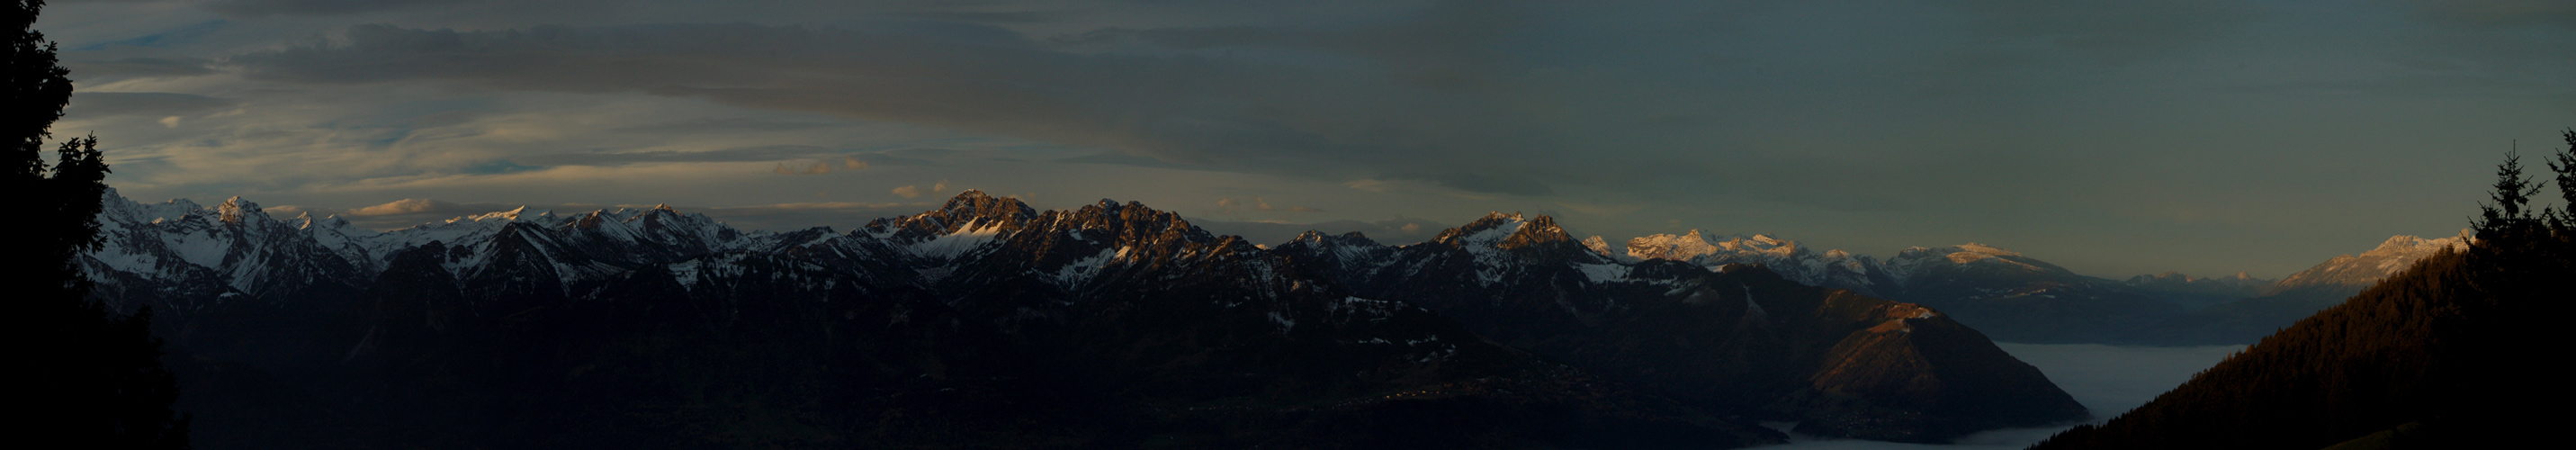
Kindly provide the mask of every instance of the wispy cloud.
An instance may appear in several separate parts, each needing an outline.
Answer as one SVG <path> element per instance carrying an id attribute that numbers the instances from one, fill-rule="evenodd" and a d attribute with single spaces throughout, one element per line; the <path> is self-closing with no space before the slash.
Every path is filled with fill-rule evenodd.
<path id="1" fill-rule="evenodd" d="M 237 102 L 226 99 L 201 95 L 161 92 L 77 92 L 65 113 L 89 117 L 110 117 L 124 115 L 166 116 L 199 113 L 234 106 Z"/>
<path id="2" fill-rule="evenodd" d="M 641 163 L 686 162 L 755 162 L 811 159 L 834 153 L 822 147 L 806 145 L 765 145 L 700 151 L 652 151 L 553 153 L 512 158 L 515 163 L 536 166 L 579 165 L 608 166 Z"/>

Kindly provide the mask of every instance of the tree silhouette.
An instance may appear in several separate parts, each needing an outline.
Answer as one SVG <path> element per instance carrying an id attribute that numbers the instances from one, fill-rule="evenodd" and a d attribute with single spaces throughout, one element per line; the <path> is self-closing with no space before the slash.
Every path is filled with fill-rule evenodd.
<path id="1" fill-rule="evenodd" d="M 2498 180 L 2493 186 L 2495 190 L 2490 196 L 2493 203 L 2481 204 L 2481 217 L 2473 223 L 2477 239 L 2486 241 L 2507 240 L 2530 233 L 2537 229 L 2542 222 L 2529 207 L 2530 195 L 2538 193 L 2544 183 L 2535 183 L 2523 175 L 2519 155 L 2508 153 L 2504 162 L 2499 165 L 2497 171 Z"/>
<path id="2" fill-rule="evenodd" d="M 2568 148 L 2548 157 L 2546 161 L 2549 167 L 2558 174 L 2555 178 L 2563 201 L 2559 210 L 2554 212 L 2544 212 L 2552 229 L 2565 230 L 2576 227 L 2576 127 L 2561 131 Z"/>
<path id="3" fill-rule="evenodd" d="M 175 375 L 160 365 L 161 342 L 149 333 L 149 309 L 127 316 L 86 297 L 91 285 L 78 263 L 82 253 L 100 248 L 97 220 L 108 171 L 93 135 L 61 142 L 52 164 L 43 160 L 45 143 L 73 92 L 67 69 L 59 66 L 54 44 L 32 28 L 44 4 L 43 0 L 15 0 L 0 10 L 0 38 L 8 46 L 0 74 L 0 145 L 6 145 L 0 186 L 27 211 L 11 220 L 24 234 L 0 241 L 0 253 L 10 258 L 9 269 L 0 273 L 21 311 L 10 315 L 31 359 L 18 372 L 35 378 L 19 405 L 22 440 L 92 448 L 187 448 L 186 420 L 170 409 L 177 396 Z"/>

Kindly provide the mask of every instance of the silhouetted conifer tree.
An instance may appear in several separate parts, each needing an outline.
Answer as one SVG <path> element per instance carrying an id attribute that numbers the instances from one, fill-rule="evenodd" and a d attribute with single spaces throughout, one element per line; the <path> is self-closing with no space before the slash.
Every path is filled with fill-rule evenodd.
<path id="1" fill-rule="evenodd" d="M 2563 202 L 2559 210 L 2554 213 L 2544 213 L 2548 218 L 2550 228 L 2562 234 L 2576 229 L 2576 128 L 2570 128 L 2561 132 L 2568 148 L 2550 156 L 2546 162 L 2557 175 L 2555 179 L 2561 193 Z"/>
<path id="2" fill-rule="evenodd" d="M 19 233 L 0 240 L 0 254 L 9 258 L 9 269 L 0 273 L 19 311 L 9 314 L 30 359 L 19 363 L 24 400 L 17 403 L 19 440 L 49 446 L 88 448 L 187 448 L 186 420 L 170 409 L 177 396 L 175 376 L 160 365 L 161 343 L 149 334 L 149 310 L 126 316 L 87 298 L 90 284 L 77 263 L 81 254 L 100 247 L 96 221 L 108 171 L 92 135 L 60 143 L 54 164 L 43 160 L 44 143 L 74 91 L 66 69 L 58 65 L 55 45 L 31 28 L 44 4 L 43 0 L 15 0 L 0 10 L 0 39 L 8 46 L 0 74 L 0 143 L 6 146 L 0 185 L 22 211 L 11 218 Z"/>
<path id="3" fill-rule="evenodd" d="M 2498 180 L 2493 186 L 2495 190 L 2491 195 L 2492 203 L 2481 205 L 2481 216 L 2474 224 L 2477 239 L 2485 241 L 2510 240 L 2536 231 L 2542 223 L 2529 207 L 2530 195 L 2538 193 L 2543 186 L 2532 181 L 2523 175 L 2518 155 L 2509 153 L 2497 169 Z"/>

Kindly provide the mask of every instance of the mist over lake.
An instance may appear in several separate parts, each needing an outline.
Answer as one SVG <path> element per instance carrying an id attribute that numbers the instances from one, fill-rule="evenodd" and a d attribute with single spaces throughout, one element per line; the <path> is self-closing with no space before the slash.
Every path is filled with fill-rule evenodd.
<path id="1" fill-rule="evenodd" d="M 2246 347 L 2241 345 L 2173 347 L 2115 346 L 2096 344 L 2028 344 L 1997 342 L 1998 346 L 2015 357 L 2040 369 L 2051 380 L 2092 411 L 2096 423 L 2137 407 L 2189 379 L 2195 373 L 2212 366 L 2229 355 Z M 1792 444 L 1756 448 L 1771 449 L 2020 449 L 2073 425 L 2052 427 L 2005 429 L 1973 434 L 1952 445 L 1928 445 L 1858 440 L 1824 439 L 1792 434 Z"/>

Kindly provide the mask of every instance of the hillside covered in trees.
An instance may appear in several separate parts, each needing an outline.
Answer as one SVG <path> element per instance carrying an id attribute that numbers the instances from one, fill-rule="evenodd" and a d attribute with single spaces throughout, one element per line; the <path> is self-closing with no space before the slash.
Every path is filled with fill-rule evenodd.
<path id="1" fill-rule="evenodd" d="M 2267 338 L 2147 404 L 2103 424 L 2079 426 L 2037 444 L 2034 449 L 2295 448 L 2501 448 L 2529 444 L 2524 438 L 2548 432 L 2540 425 L 2567 395 L 2554 384 L 2562 375 L 2541 366 L 2558 358 L 2559 323 L 2568 316 L 2571 293 L 2576 293 L 2576 216 L 2567 208 L 2531 207 L 2529 199 L 2553 181 L 2562 198 L 2576 204 L 2576 129 L 2566 132 L 2569 149 L 2548 158 L 2557 178 L 2538 182 L 2523 177 L 2519 163 L 2510 157 L 2501 167 L 2494 195 L 2477 222 L 2477 239 L 2470 249 L 2427 258 L 2410 269 Z"/>

